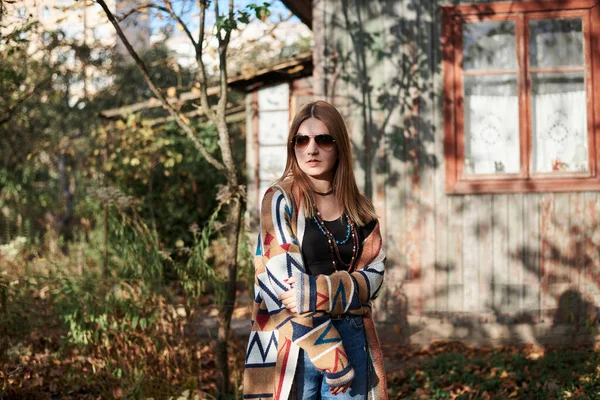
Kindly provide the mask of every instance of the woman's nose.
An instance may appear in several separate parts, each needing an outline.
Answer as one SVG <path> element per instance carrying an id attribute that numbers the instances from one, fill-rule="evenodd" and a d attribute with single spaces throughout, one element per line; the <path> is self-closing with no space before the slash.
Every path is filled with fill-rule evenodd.
<path id="1" fill-rule="evenodd" d="M 307 148 L 307 153 L 311 155 L 319 153 L 318 152 L 318 147 L 314 138 L 311 137 Z"/>

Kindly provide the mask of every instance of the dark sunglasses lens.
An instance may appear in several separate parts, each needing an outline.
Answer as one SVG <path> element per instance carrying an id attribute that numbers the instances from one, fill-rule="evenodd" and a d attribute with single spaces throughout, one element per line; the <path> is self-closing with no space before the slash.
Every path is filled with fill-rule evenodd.
<path id="1" fill-rule="evenodd" d="M 333 137 L 333 136 L 326 134 L 328 135 L 319 135 L 315 136 L 315 140 L 318 146 L 326 150 L 333 148 L 335 141 Z"/>
<path id="2" fill-rule="evenodd" d="M 301 149 L 307 146 L 310 140 L 310 137 L 305 135 L 295 135 L 293 139 L 293 144 L 295 148 Z"/>

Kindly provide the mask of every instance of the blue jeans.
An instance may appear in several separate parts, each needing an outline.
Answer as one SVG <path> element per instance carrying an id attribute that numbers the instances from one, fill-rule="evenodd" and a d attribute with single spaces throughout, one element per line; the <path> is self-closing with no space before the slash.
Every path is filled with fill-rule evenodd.
<path id="1" fill-rule="evenodd" d="M 341 319 L 332 319 L 333 325 L 340 334 L 344 348 L 355 373 L 355 377 L 347 391 L 336 396 L 331 394 L 329 385 L 325 382 L 324 375 L 311 362 L 306 352 L 300 350 L 296 375 L 296 399 L 301 400 L 310 399 L 363 400 L 367 398 L 368 377 L 366 340 L 362 316 L 348 316 Z"/>

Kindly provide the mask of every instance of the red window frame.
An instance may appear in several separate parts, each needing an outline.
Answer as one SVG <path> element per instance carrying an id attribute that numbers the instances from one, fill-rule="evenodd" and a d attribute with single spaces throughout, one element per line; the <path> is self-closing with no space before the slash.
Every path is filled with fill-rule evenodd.
<path id="1" fill-rule="evenodd" d="M 444 147 L 446 170 L 445 192 L 449 194 L 504 193 L 585 191 L 600 190 L 600 4 L 600 0 L 551 0 L 545 1 L 491 3 L 442 7 L 442 57 L 443 79 Z M 528 20 L 543 17 L 581 17 L 583 21 L 584 49 L 584 71 L 587 102 L 587 112 L 589 173 L 558 172 L 532 174 L 530 170 L 531 148 L 531 125 L 530 104 L 531 72 L 537 72 L 529 67 L 528 40 Z M 462 24 L 466 22 L 507 19 L 515 21 L 516 29 L 517 64 L 517 88 L 519 107 L 520 172 L 515 174 L 478 174 L 464 175 L 463 84 L 462 55 Z M 572 67 L 552 69 L 556 71 L 572 69 Z"/>

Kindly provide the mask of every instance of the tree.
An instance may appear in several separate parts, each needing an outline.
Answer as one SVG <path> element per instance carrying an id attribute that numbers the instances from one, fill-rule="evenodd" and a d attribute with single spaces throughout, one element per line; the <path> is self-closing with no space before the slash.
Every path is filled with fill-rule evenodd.
<path id="1" fill-rule="evenodd" d="M 10 220 L 15 221 L 17 231 L 22 231 L 22 225 L 28 224 L 27 233 L 30 240 L 45 229 L 56 230 L 67 239 L 71 237 L 75 203 L 76 177 L 79 172 L 82 158 L 80 142 L 85 141 L 91 118 L 96 113 L 89 99 L 74 90 L 74 86 L 82 80 L 82 72 L 69 63 L 68 59 L 88 64 L 101 63 L 101 54 L 92 57 L 87 46 L 65 37 L 62 32 L 45 30 L 36 20 L 30 16 L 3 25 L 3 34 L 0 39 L 0 143 L 0 206 L 7 214 L 5 223 L 8 227 Z M 7 230 L 6 239 L 10 240 L 10 226 Z M 37 227 L 31 221 L 38 221 Z"/>
<path id="2" fill-rule="evenodd" d="M 236 11 L 233 0 L 229 0 L 228 8 L 225 13 L 221 13 L 219 1 L 212 2 L 215 23 L 214 27 L 217 43 L 219 100 L 214 106 L 209 103 L 208 90 L 209 77 L 203 56 L 208 45 L 206 15 L 212 3 L 208 0 L 199 0 L 199 32 L 197 36 L 193 35 L 192 30 L 175 11 L 171 0 L 164 0 L 160 3 L 147 2 L 136 8 L 135 11 L 147 11 L 151 9 L 159 12 L 177 22 L 191 42 L 195 51 L 195 58 L 198 65 L 198 73 L 196 79 L 200 86 L 200 106 L 204 114 L 217 129 L 219 140 L 220 160 L 209 152 L 202 143 L 189 120 L 169 103 L 164 93 L 156 86 L 148 72 L 147 66 L 138 55 L 121 28 L 116 17 L 103 0 L 98 1 L 128 52 L 134 60 L 151 91 L 178 126 L 194 144 L 197 149 L 210 164 L 224 175 L 226 182 L 221 188 L 217 196 L 226 213 L 226 221 L 223 230 L 228 245 L 225 249 L 227 264 L 226 268 L 225 299 L 218 314 L 219 329 L 216 351 L 216 361 L 219 372 L 219 390 L 221 394 L 229 393 L 228 345 L 232 313 L 236 298 L 238 245 L 246 189 L 241 184 L 231 146 L 230 132 L 226 119 L 226 111 L 228 100 L 228 71 L 227 67 L 228 49 L 232 33 L 240 23 L 248 23 L 252 12 L 258 18 L 263 18 L 268 15 L 268 2 L 259 6 L 252 4 L 245 9 Z"/>

